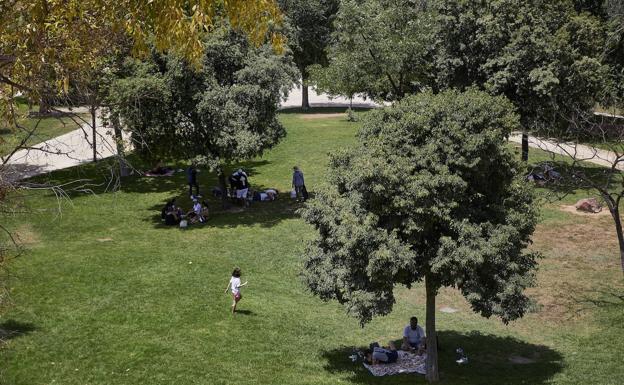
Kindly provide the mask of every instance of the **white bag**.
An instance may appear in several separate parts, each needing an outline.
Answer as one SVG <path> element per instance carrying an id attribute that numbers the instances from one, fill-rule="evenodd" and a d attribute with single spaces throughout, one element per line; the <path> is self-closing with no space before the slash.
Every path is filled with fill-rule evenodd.
<path id="1" fill-rule="evenodd" d="M 188 224 L 188 223 L 186 219 L 184 219 L 180 221 L 179 227 L 182 228 L 187 228 Z"/>
<path id="2" fill-rule="evenodd" d="M 298 198 L 297 197 L 296 189 L 292 189 L 290 193 L 291 200 L 292 199 Z"/>

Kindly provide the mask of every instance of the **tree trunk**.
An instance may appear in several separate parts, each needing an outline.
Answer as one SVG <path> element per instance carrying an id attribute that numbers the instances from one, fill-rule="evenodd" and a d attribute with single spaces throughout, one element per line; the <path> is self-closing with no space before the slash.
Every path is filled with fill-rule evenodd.
<path id="1" fill-rule="evenodd" d="M 522 146 L 521 144 L 522 150 L 522 161 L 528 161 L 529 147 L 529 137 L 527 132 L 523 130 L 522 137 Z"/>
<path id="2" fill-rule="evenodd" d="M 310 109 L 308 91 L 308 85 L 306 84 L 302 84 L 302 109 L 303 111 L 307 111 Z"/>
<path id="3" fill-rule="evenodd" d="M 120 123 L 118 118 L 114 116 L 111 116 L 111 125 L 112 123 L 114 133 L 116 146 L 117 154 L 120 164 L 120 176 L 124 177 L 129 175 L 129 168 L 125 159 L 125 153 L 123 137 Z"/>
<path id="4" fill-rule="evenodd" d="M 227 201 L 228 198 L 227 193 L 227 189 L 225 173 L 222 166 L 218 166 L 217 171 L 219 186 L 221 188 L 222 194 L 222 206 L 225 210 L 228 206 Z"/>
<path id="5" fill-rule="evenodd" d="M 429 382 L 439 382 L 438 364 L 437 337 L 435 323 L 435 306 L 437 291 L 437 289 L 428 274 L 425 278 L 426 292 L 426 334 L 427 348 L 426 371 L 426 377 Z"/>
<path id="6" fill-rule="evenodd" d="M 615 223 L 616 231 L 618 239 L 620 255 L 621 264 L 623 275 L 624 273 L 624 237 L 621 220 L 619 212 L 619 207 L 613 205 L 610 209 L 611 214 Z"/>
<path id="7" fill-rule="evenodd" d="M 91 116 L 92 128 L 92 132 L 93 140 L 92 138 L 93 156 L 93 162 L 97 162 L 97 146 L 96 148 L 97 139 L 96 134 L 97 136 L 96 129 L 96 116 L 97 110 L 95 106 L 91 106 L 90 110 Z"/>

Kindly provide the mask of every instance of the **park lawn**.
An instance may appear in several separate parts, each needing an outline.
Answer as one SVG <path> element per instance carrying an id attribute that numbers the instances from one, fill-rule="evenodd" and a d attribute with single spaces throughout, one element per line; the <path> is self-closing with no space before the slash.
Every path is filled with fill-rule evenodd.
<path id="1" fill-rule="evenodd" d="M 45 118 L 28 118 L 22 119 L 24 129 L 18 128 L 8 128 L 0 125 L 0 156 L 8 155 L 34 127 L 38 127 L 35 132 L 25 143 L 24 146 L 32 146 L 72 131 L 80 127 L 79 122 L 73 120 L 69 117 L 49 117 Z M 20 105 L 19 109 L 19 113 L 26 114 L 28 109 L 26 105 Z M 88 114 L 78 114 L 84 119 L 88 119 Z"/>
<path id="2" fill-rule="evenodd" d="M 399 288 L 394 312 L 361 328 L 337 303 L 325 303 L 307 293 L 299 279 L 302 249 L 314 231 L 295 214 L 298 206 L 283 194 L 278 201 L 254 204 L 250 209 L 223 211 L 213 197 L 209 198 L 214 213 L 207 226 L 184 229 L 162 227 L 158 213 L 165 200 L 175 195 L 188 207 L 184 172 L 169 178 L 124 178 L 122 191 L 78 194 L 60 202 L 62 209 L 59 213 L 56 197 L 38 192 L 28 200 L 32 214 L 15 218 L 7 226 L 16 231 L 30 252 L 11 263 L 13 308 L 0 318 L 0 328 L 15 332 L 1 352 L 0 384 L 350 384 L 403 384 L 426 383 L 421 375 L 404 375 L 377 379 L 348 359 L 353 347 L 398 338 L 410 315 L 418 315 L 424 323 L 424 288 Z M 436 305 L 457 308 L 457 313 L 438 313 L 441 379 L 443 384 L 620 384 L 624 374 L 624 339 L 621 335 L 624 311 L 622 276 L 608 216 L 586 217 L 560 211 L 556 202 L 543 201 L 545 215 L 535 234 L 533 249 L 543 254 L 537 285 L 530 293 L 536 304 L 525 318 L 507 325 L 473 314 L 465 300 L 454 289 L 442 289 Z M 289 190 L 292 165 L 300 165 L 305 174 L 307 187 L 312 191 L 323 181 L 328 152 L 353 144 L 359 124 L 346 122 L 343 116 L 288 113 L 280 115 L 289 136 L 262 157 L 245 163 L 253 186 Z M 230 296 L 223 293 L 233 267 L 240 266 L 250 286 L 244 288 L 239 315 L 229 315 Z M 89 177 L 106 185 L 106 171 L 103 163 L 54 173 L 45 179 L 60 181 Z M 215 177 L 204 170 L 198 177 L 204 193 L 217 183 Z M 456 347 L 463 347 L 469 357 L 468 366 L 454 363 Z M 531 156 L 545 156 L 532 149 Z M 520 358 L 528 364 L 512 363 Z"/>

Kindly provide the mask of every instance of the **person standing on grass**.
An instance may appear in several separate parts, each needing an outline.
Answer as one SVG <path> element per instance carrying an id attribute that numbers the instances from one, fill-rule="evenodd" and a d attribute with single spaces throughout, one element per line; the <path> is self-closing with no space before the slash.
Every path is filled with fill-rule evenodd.
<path id="1" fill-rule="evenodd" d="M 196 193 L 195 197 L 201 198 L 200 192 L 199 190 L 199 186 L 197 182 L 197 170 L 196 165 L 194 162 L 188 167 L 187 172 L 187 179 L 189 187 L 189 196 L 193 198 L 193 185 L 196 189 Z"/>
<path id="2" fill-rule="evenodd" d="M 236 311 L 237 303 L 242 299 L 242 295 L 240 291 L 240 287 L 247 285 L 247 281 L 241 284 L 240 275 L 241 277 L 241 272 L 240 268 L 235 268 L 232 273 L 232 276 L 225 290 L 226 294 L 230 288 L 233 298 L 233 303 L 231 307 L 233 315 Z"/>
<path id="3" fill-rule="evenodd" d="M 305 201 L 307 197 L 307 192 L 305 188 L 304 176 L 301 170 L 297 166 L 293 166 L 293 171 L 292 186 L 295 190 L 297 199 L 301 198 L 302 201 Z"/>

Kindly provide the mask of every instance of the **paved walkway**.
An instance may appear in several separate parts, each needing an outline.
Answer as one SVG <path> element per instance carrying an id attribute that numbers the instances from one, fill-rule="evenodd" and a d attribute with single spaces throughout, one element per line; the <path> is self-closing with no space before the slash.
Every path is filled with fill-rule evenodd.
<path id="1" fill-rule="evenodd" d="M 617 163 L 616 168 L 619 170 L 624 170 L 624 153 L 619 156 L 614 152 L 574 143 L 560 143 L 554 140 L 540 138 L 529 136 L 529 146 L 535 148 L 541 149 L 545 151 L 570 158 L 574 157 L 577 161 L 584 161 L 607 167 L 612 167 L 612 165 Z M 511 142 L 522 143 L 522 135 L 519 131 L 511 135 L 509 139 Z"/>
<path id="2" fill-rule="evenodd" d="M 24 149 L 16 152 L 3 167 L 3 176 L 11 180 L 18 180 L 60 169 L 71 167 L 84 163 L 91 162 L 93 158 L 92 131 L 90 124 L 85 124 L 80 128 L 44 142 L 34 145 L 29 149 Z M 98 159 L 106 158 L 116 154 L 116 148 L 111 128 L 102 126 L 102 122 L 99 116 L 96 120 L 96 147 Z M 4 158 L 0 162 L 4 164 Z"/>
<path id="3" fill-rule="evenodd" d="M 4 160 L 0 160 L 0 168 L 6 168 L 3 172 L 4 176 L 12 180 L 18 180 L 49 172 L 55 170 L 67 168 L 92 161 L 93 151 L 91 144 L 92 135 L 90 126 L 85 124 L 82 128 L 33 146 L 33 149 L 17 151 L 5 166 L 1 166 Z M 617 156 L 611 152 L 586 146 L 573 144 L 561 145 L 551 141 L 530 137 L 530 146 L 558 154 L 563 155 L 577 154 L 577 158 L 604 166 L 611 167 Z M 98 118 L 96 122 L 97 128 L 97 149 L 98 159 L 106 158 L 116 154 L 116 148 L 112 128 L 102 126 L 102 121 Z M 309 101 L 312 107 L 348 107 L 350 103 L 349 99 L 342 97 L 330 98 L 325 94 L 318 94 L 315 90 L 309 89 Z M 301 107 L 301 88 L 295 86 L 287 99 L 281 103 L 281 108 L 288 108 Z M 357 96 L 352 102 L 354 107 L 380 107 L 375 102 Z M 510 141 L 521 143 L 521 133 L 515 133 L 510 137 Z M 624 169 L 624 164 L 620 164 L 618 169 Z"/>

